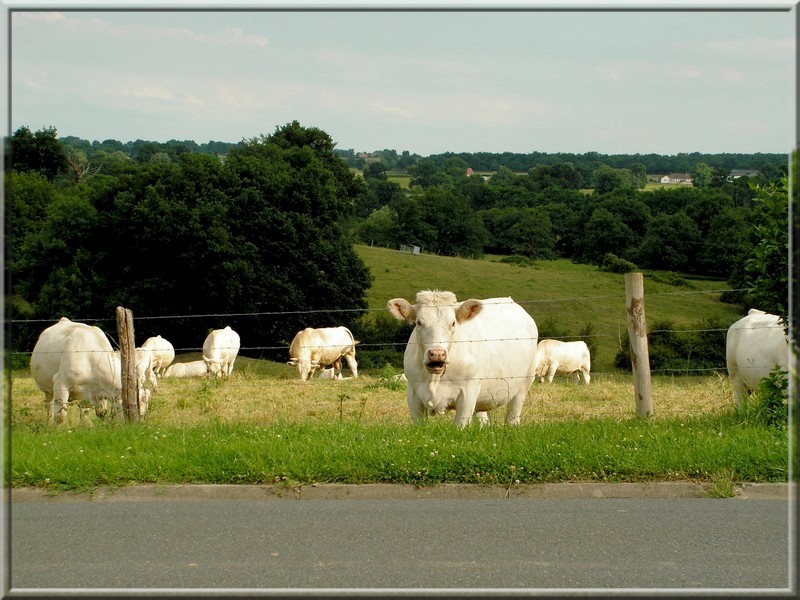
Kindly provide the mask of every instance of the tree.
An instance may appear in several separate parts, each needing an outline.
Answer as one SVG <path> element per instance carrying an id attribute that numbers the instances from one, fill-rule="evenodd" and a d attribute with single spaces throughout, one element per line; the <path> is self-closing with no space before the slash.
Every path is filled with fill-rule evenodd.
<path id="1" fill-rule="evenodd" d="M 604 194 L 619 189 L 632 190 L 638 188 L 638 182 L 630 170 L 613 168 L 606 165 L 601 165 L 594 173 L 594 194 Z"/>
<path id="2" fill-rule="evenodd" d="M 426 190 L 421 195 L 399 202 L 393 206 L 397 211 L 400 236 L 404 243 L 423 246 L 431 251 L 452 256 L 481 257 L 486 239 L 486 233 L 480 221 L 470 206 L 468 200 L 450 190 L 443 190 L 435 187 Z"/>
<path id="3" fill-rule="evenodd" d="M 385 181 L 388 179 L 386 171 L 387 171 L 386 166 L 381 162 L 374 162 L 366 166 L 363 172 L 363 176 L 365 180 L 375 179 Z"/>
<path id="4" fill-rule="evenodd" d="M 510 186 L 508 187 L 518 184 L 519 178 L 512 170 L 505 166 L 500 166 L 498 170 L 492 175 L 488 182 L 489 185 L 493 187 Z"/>
<path id="5" fill-rule="evenodd" d="M 287 134 L 253 140 L 231 150 L 223 164 L 216 156 L 186 152 L 169 164 L 142 163 L 110 179 L 99 176 L 58 196 L 47 210 L 46 218 L 24 242 L 19 273 L 15 275 L 16 289 L 37 317 L 113 315 L 117 305 L 124 305 L 140 316 L 229 314 L 228 324 L 275 348 L 305 326 L 354 322 L 366 307 L 365 294 L 372 278 L 339 224 L 365 186 L 330 149 L 324 132 L 291 127 Z M 159 332 L 177 347 L 198 348 L 205 331 L 218 325 L 218 317 L 144 320 L 136 331 L 143 339 Z M 33 339 L 15 339 L 15 344 L 31 347 Z M 264 350 L 261 355 L 278 358 L 279 350 Z M 284 311 L 287 316 L 278 320 L 268 315 Z M 259 316 L 236 317 L 245 312 Z"/>
<path id="6" fill-rule="evenodd" d="M 745 262 L 744 275 L 744 283 L 748 287 L 754 307 L 781 316 L 786 324 L 788 320 L 788 179 L 784 177 L 779 183 L 755 187 L 756 197 L 752 232 L 754 243 L 753 255 Z"/>
<path id="7" fill-rule="evenodd" d="M 742 209 L 728 207 L 723 209 L 711 219 L 706 229 L 701 229 L 702 241 L 702 248 L 698 256 L 698 272 L 727 279 L 730 278 L 738 264 L 743 264 L 747 256 L 753 251 L 749 239 L 750 225 L 747 220 L 746 212 Z"/>
<path id="8" fill-rule="evenodd" d="M 691 174 L 693 187 L 709 187 L 713 183 L 714 177 L 714 171 L 709 165 L 703 162 L 699 162 L 691 169 L 690 174 Z"/>
<path id="9" fill-rule="evenodd" d="M 506 255 L 514 253 L 515 236 L 512 231 L 519 218 L 520 209 L 516 208 L 503 208 L 495 207 L 487 210 L 479 211 L 477 215 L 481 222 L 487 234 L 486 244 L 484 250 L 490 253 Z"/>
<path id="10" fill-rule="evenodd" d="M 513 253 L 533 259 L 555 259 L 554 245 L 555 241 L 552 231 L 552 226 L 548 212 L 541 208 L 525 208 L 519 210 L 519 214 L 510 232 L 514 239 L 512 249 Z"/>
<path id="11" fill-rule="evenodd" d="M 553 165 L 539 165 L 529 170 L 527 182 L 534 187 L 541 190 L 546 188 L 557 187 L 564 189 L 572 189 L 576 190 L 581 189 L 583 183 L 583 179 L 580 173 L 570 161 Z"/>
<path id="12" fill-rule="evenodd" d="M 66 152 L 66 161 L 67 169 L 75 183 L 79 183 L 86 178 L 91 176 L 99 172 L 100 166 L 93 166 L 86 156 L 85 152 L 79 149 L 71 148 Z"/>
<path id="13" fill-rule="evenodd" d="M 599 207 L 592 212 L 590 217 L 583 226 L 583 235 L 581 239 L 576 241 L 576 253 L 577 257 L 592 264 L 600 264 L 608 252 L 629 260 L 638 239 L 637 235 L 624 223 L 620 217 L 614 214 L 607 209 Z"/>
<path id="14" fill-rule="evenodd" d="M 396 212 L 388 206 L 384 206 L 379 209 L 372 211 L 368 217 L 357 226 L 357 233 L 360 240 L 366 244 L 382 246 L 396 246 L 401 244 L 398 238 L 398 216 Z"/>
<path id="15" fill-rule="evenodd" d="M 679 212 L 673 215 L 661 214 L 653 218 L 637 252 L 635 262 L 641 266 L 652 268 L 679 271 L 694 270 L 695 258 L 700 246 L 700 232 L 694 222 L 684 212 Z"/>
<path id="16" fill-rule="evenodd" d="M 44 128 L 32 133 L 28 127 L 23 126 L 13 133 L 11 141 L 11 168 L 16 172 L 36 171 L 45 176 L 48 180 L 52 181 L 67 168 L 66 155 L 62 144 L 57 138 L 57 131 L 55 127 Z"/>

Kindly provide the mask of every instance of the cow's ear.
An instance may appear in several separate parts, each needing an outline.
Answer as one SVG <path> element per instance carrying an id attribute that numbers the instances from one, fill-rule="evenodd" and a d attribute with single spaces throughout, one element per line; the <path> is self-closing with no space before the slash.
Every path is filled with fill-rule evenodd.
<path id="1" fill-rule="evenodd" d="M 413 305 L 412 305 L 406 300 L 402 298 L 396 298 L 389 301 L 387 305 L 392 315 L 399 320 L 404 320 L 413 324 L 416 319 L 416 311 Z"/>
<path id="2" fill-rule="evenodd" d="M 460 323 L 473 318 L 481 312 L 483 305 L 480 300 L 472 299 L 468 299 L 460 304 L 456 311 L 456 320 Z"/>

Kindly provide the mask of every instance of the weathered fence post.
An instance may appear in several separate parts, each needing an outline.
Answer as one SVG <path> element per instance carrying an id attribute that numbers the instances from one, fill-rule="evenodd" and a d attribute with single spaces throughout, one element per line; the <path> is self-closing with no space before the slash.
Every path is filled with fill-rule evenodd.
<path id="1" fill-rule="evenodd" d="M 653 416 L 648 342 L 645 318 L 644 304 L 643 273 L 626 273 L 624 276 L 626 295 L 627 318 L 636 405 L 637 418 L 647 418 Z"/>
<path id="2" fill-rule="evenodd" d="M 134 336 L 132 310 L 118 306 L 116 310 L 117 326 L 120 345 L 122 396 L 122 402 L 124 414 L 127 421 L 137 421 L 139 417 L 138 400 L 138 391 L 136 371 L 135 340 Z"/>

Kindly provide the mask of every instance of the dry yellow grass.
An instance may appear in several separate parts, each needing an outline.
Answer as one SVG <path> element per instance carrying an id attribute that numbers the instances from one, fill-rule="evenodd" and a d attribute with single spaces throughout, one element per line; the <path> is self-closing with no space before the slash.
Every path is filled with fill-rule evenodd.
<path id="1" fill-rule="evenodd" d="M 342 419 L 349 422 L 406 424 L 410 423 L 404 388 L 396 385 L 391 390 L 378 372 L 364 372 L 358 379 L 298 381 L 293 370 L 282 364 L 240 358 L 230 379 L 217 383 L 204 380 L 161 379 L 158 391 L 153 397 L 146 419 L 152 425 L 189 426 L 237 422 L 268 426 L 281 422 L 332 422 Z M 633 418 L 637 412 L 631 375 L 602 373 L 594 376 L 590 385 L 577 385 L 561 375 L 550 384 L 535 383 L 530 390 L 521 418 L 522 423 L 607 418 L 622 420 Z M 662 419 L 714 414 L 730 410 L 732 404 L 728 377 L 713 374 L 705 377 L 654 377 L 652 383 L 654 419 Z M 13 427 L 37 426 L 45 422 L 44 398 L 27 372 L 13 373 L 11 393 L 11 422 Z M 80 423 L 78 407 L 69 410 L 69 425 Z M 502 422 L 504 408 L 492 418 Z M 445 419 L 453 419 L 449 412 Z"/>

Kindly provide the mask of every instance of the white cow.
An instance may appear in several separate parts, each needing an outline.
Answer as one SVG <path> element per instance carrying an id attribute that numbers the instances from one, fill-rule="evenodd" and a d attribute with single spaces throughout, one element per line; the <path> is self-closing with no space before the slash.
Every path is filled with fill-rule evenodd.
<path id="1" fill-rule="evenodd" d="M 30 364 L 32 376 L 37 386 L 44 393 L 48 424 L 64 423 L 69 401 L 91 403 L 99 417 L 105 417 L 111 402 L 119 418 L 122 418 L 121 390 L 122 386 L 120 352 L 114 351 L 105 333 L 99 328 L 72 321 L 64 317 L 41 333 L 33 349 Z M 137 379 L 139 398 L 139 413 L 143 416 L 147 409 L 150 393 L 142 385 L 148 378 L 149 366 L 139 359 L 137 367 Z M 148 355 L 136 354 L 141 359 Z"/>
<path id="2" fill-rule="evenodd" d="M 205 377 L 210 375 L 207 362 L 204 360 L 197 360 L 195 361 L 181 363 L 181 362 L 171 364 L 164 373 L 164 378 L 182 378 Z"/>
<path id="3" fill-rule="evenodd" d="M 203 359 L 207 364 L 209 374 L 218 377 L 226 377 L 231 374 L 240 346 L 240 335 L 229 327 L 231 326 L 227 326 L 223 329 L 212 330 L 205 339 L 203 346 Z"/>
<path id="4" fill-rule="evenodd" d="M 588 347 L 584 341 L 574 341 L 568 342 L 552 339 L 544 339 L 538 342 L 536 376 L 543 383 L 546 376 L 548 383 L 552 382 L 555 374 L 573 374 L 574 382 L 589 384 L 590 380 L 590 353 Z"/>
<path id="5" fill-rule="evenodd" d="M 175 351 L 173 345 L 167 340 L 160 335 L 148 338 L 142 345 L 142 349 L 149 349 L 153 355 L 153 371 L 157 377 L 163 377 L 164 373 L 175 357 Z"/>
<path id="6" fill-rule="evenodd" d="M 302 381 L 308 381 L 317 369 L 323 370 L 332 364 L 334 369 L 333 376 L 341 373 L 341 358 L 345 359 L 354 377 L 358 378 L 358 366 L 355 354 L 355 347 L 358 343 L 349 329 L 343 326 L 324 328 L 306 328 L 296 334 L 289 348 L 290 359 L 286 364 L 295 367 Z"/>
<path id="7" fill-rule="evenodd" d="M 729 327 L 726 337 L 726 356 L 727 368 L 731 382 L 734 403 L 737 408 L 741 408 L 743 402 L 750 392 L 758 388 L 760 381 L 769 374 L 777 366 L 788 373 L 789 355 L 788 339 L 778 316 L 755 309 L 750 309 L 748 315 L 735 322 Z"/>
<path id="8" fill-rule="evenodd" d="M 535 376 L 538 329 L 532 317 L 510 298 L 474 299 L 458 302 L 452 291 L 419 291 L 414 305 L 401 297 L 388 301 L 389 310 L 397 318 L 415 325 L 407 344 L 404 356 L 404 373 L 407 379 L 407 401 L 413 423 L 431 414 L 442 414 L 449 409 L 455 409 L 454 423 L 458 427 L 468 426 L 475 413 L 482 424 L 488 423 L 488 410 L 506 405 L 506 424 L 518 424 L 523 404 Z"/>

